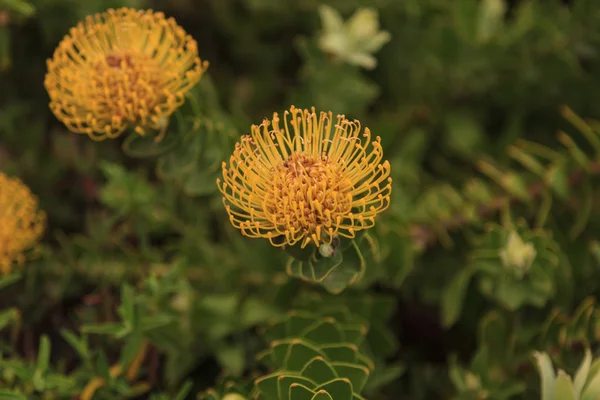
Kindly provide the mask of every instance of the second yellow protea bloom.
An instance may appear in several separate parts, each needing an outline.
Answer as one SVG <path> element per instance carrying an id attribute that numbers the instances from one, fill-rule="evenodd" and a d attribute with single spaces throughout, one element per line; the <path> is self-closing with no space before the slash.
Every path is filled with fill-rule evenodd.
<path id="1" fill-rule="evenodd" d="M 25 259 L 24 252 L 34 246 L 44 232 L 46 220 L 46 214 L 38 209 L 38 201 L 26 185 L 16 178 L 11 178 L 0 172 L 0 273 L 5 275 L 9 273 L 13 264 L 21 264 Z"/>
<path id="2" fill-rule="evenodd" d="M 232 224 L 246 236 L 267 238 L 275 246 L 300 244 L 303 249 L 311 242 L 317 246 L 331 242 L 336 235 L 354 239 L 356 232 L 374 226 L 376 215 L 389 207 L 391 190 L 390 165 L 388 161 L 382 161 L 383 153 L 379 136 L 372 142 L 371 131 L 366 127 L 362 133 L 359 121 L 350 121 L 340 114 L 335 121 L 331 112 L 317 114 L 314 110 L 292 108 L 284 113 L 283 124 L 276 112 L 271 120 L 266 119 L 260 126 L 253 125 L 250 134 L 244 136 L 237 144 L 228 164 L 224 162 L 222 167 L 223 179 L 216 182 L 224 196 L 223 200 Z"/>
<path id="3" fill-rule="evenodd" d="M 59 44 L 52 58 L 47 63 L 48 71 L 44 83 L 50 97 L 50 109 L 73 132 L 86 134 L 96 140 L 118 137 L 129 126 L 142 136 L 148 128 L 158 130 L 164 133 L 168 118 L 184 101 L 185 95 L 201 78 L 208 65 L 199 58 L 196 41 L 179 26 L 172 17 L 167 19 L 162 12 L 121 8 L 90 16 L 73 28 Z"/>

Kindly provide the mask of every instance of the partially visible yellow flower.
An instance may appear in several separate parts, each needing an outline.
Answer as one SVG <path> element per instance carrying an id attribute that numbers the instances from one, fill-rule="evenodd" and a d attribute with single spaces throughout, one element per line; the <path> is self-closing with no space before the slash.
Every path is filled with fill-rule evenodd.
<path id="1" fill-rule="evenodd" d="M 209 64 L 199 58 L 196 41 L 181 28 L 173 18 L 166 18 L 164 13 L 124 8 L 89 16 L 70 31 L 59 44 L 52 58 L 47 61 L 47 72 L 44 84 L 51 100 L 50 109 L 71 131 L 88 135 L 95 140 L 118 137 L 129 126 L 142 136 L 148 128 L 165 132 L 168 118 L 184 101 L 186 93 L 200 80 Z"/>
<path id="2" fill-rule="evenodd" d="M 335 121 L 331 112 L 317 114 L 314 108 L 301 110 L 293 107 L 284 113 L 283 122 L 275 112 L 271 121 L 267 119 L 259 126 L 253 125 L 250 134 L 243 136 L 237 144 L 228 164 L 224 162 L 222 166 L 223 179 L 216 182 L 224 196 L 223 200 L 232 224 L 246 236 L 268 238 L 273 246 L 294 245 L 298 242 L 303 249 L 311 242 L 317 246 L 331 242 L 336 235 L 352 239 L 358 231 L 372 227 L 375 223 L 375 216 L 389 207 L 391 190 L 390 165 L 388 161 L 382 161 L 383 153 L 379 136 L 372 142 L 371 131 L 366 127 L 362 133 L 359 120 L 350 121 L 340 114 Z"/>
<path id="3" fill-rule="evenodd" d="M 24 184 L 17 178 L 11 178 L 0 172 L 0 272 L 5 275 L 9 273 L 13 264 L 22 264 L 25 259 L 24 252 L 34 246 L 39 239 L 45 228 L 46 214 L 38 209 L 38 200 Z"/>

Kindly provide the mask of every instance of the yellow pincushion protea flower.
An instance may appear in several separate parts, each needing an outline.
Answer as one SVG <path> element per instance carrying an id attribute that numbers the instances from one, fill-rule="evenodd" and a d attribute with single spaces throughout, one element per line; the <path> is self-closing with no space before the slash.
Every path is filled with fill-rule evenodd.
<path id="1" fill-rule="evenodd" d="M 275 246 L 294 245 L 298 243 L 303 248 L 312 242 L 316 246 L 331 242 L 336 235 L 353 239 L 357 231 L 372 227 L 375 223 L 375 217 L 389 206 L 391 190 L 390 165 L 388 161 L 382 162 L 383 153 L 379 136 L 371 142 L 371 132 L 367 127 L 362 134 L 359 121 L 350 121 L 340 114 L 335 122 L 331 112 L 316 114 L 315 108 L 301 110 L 292 106 L 289 112 L 285 111 L 282 126 L 278 114 L 274 113 L 271 122 L 267 118 L 260 126 L 252 125 L 251 134 L 244 135 L 237 144 L 228 164 L 224 162 L 222 166 L 223 179 L 217 180 L 231 223 L 246 236 L 267 238 Z"/>
<path id="2" fill-rule="evenodd" d="M 95 140 L 118 137 L 128 127 L 134 128 L 138 134 L 144 135 L 147 128 L 160 130 L 159 140 L 166 130 L 168 118 L 184 101 L 186 93 L 200 80 L 209 64 L 199 58 L 196 41 L 181 28 L 173 18 L 166 18 L 164 13 L 122 8 L 90 16 L 70 30 L 58 46 L 52 58 L 47 61 L 47 73 L 44 84 L 51 100 L 50 107 L 55 116 L 74 132 L 88 135 Z"/>
<path id="3" fill-rule="evenodd" d="M 9 273 L 14 263 L 21 264 L 25 259 L 24 252 L 34 246 L 39 239 L 45 228 L 46 214 L 38 209 L 38 201 L 26 185 L 16 178 L 11 178 L 0 172 L 0 272 L 5 275 Z"/>

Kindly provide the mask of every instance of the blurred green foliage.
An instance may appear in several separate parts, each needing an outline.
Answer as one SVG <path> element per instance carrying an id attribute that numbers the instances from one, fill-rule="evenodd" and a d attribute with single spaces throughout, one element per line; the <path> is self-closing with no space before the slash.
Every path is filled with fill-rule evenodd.
<path id="1" fill-rule="evenodd" d="M 39 257 L 0 281 L 0 399 L 164 399 L 243 400 L 248 398 L 297 400 L 472 399 L 595 400 L 598 390 L 600 259 L 598 175 L 600 171 L 600 11 L 595 0 L 331 0 L 325 1 L 243 0 L 0 0 L 0 171 L 22 178 L 37 196 L 50 221 Z M 392 205 L 360 240 L 344 242 L 334 257 L 276 249 L 265 240 L 246 239 L 230 225 L 215 182 L 239 137 L 271 114 L 288 109 L 290 104 L 355 117 L 381 139 L 393 176 Z M 207 73 L 172 119 L 164 142 L 133 135 L 98 143 L 70 132 L 51 114 L 43 84 L 47 59 L 70 28 L 89 15 L 122 6 L 160 10 L 173 17 L 197 40 L 200 56 L 211 63 Z"/>

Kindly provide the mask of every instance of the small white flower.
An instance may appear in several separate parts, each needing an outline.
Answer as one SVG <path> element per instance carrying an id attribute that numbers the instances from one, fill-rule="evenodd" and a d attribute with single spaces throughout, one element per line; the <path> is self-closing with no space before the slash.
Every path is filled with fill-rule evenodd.
<path id="1" fill-rule="evenodd" d="M 379 31 L 378 11 L 368 8 L 358 9 L 345 24 L 341 16 L 335 9 L 323 4 L 319 9 L 323 28 L 319 41 L 321 50 L 332 54 L 350 64 L 373 70 L 377 63 L 373 56 L 382 46 L 390 40 L 391 36 L 388 31 Z"/>
<path id="2" fill-rule="evenodd" d="M 537 253 L 533 245 L 529 243 L 524 242 L 517 232 L 513 230 L 509 234 L 505 247 L 501 250 L 499 254 L 505 268 L 512 270 L 516 273 L 519 278 L 522 278 L 531 266 L 536 257 Z"/>

